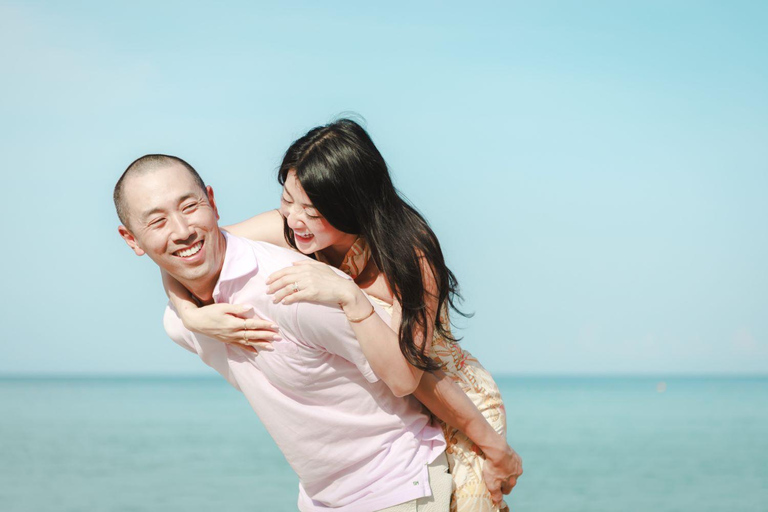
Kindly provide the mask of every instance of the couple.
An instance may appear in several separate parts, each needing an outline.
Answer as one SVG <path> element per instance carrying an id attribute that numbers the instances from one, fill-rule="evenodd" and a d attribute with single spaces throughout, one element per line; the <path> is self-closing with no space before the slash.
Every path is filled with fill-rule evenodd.
<path id="1" fill-rule="evenodd" d="M 502 493 L 508 494 L 522 472 L 521 458 L 506 444 L 505 412 L 498 389 L 488 372 L 455 342 L 447 315 L 457 293 L 457 282 L 444 262 L 439 243 L 424 219 L 396 193 L 383 158 L 364 129 L 353 121 L 344 119 L 312 130 L 290 146 L 280 167 L 279 180 L 283 187 L 280 211 L 267 212 L 220 231 L 214 194 L 190 165 L 176 157 L 149 154 L 130 164 L 113 191 L 122 237 L 138 256 L 146 254 L 161 268 L 170 301 L 164 320 L 166 331 L 176 343 L 196 354 L 244 394 L 300 479 L 298 507 L 303 511 L 493 511 L 503 507 Z M 441 420 L 433 423 L 422 404 Z"/>

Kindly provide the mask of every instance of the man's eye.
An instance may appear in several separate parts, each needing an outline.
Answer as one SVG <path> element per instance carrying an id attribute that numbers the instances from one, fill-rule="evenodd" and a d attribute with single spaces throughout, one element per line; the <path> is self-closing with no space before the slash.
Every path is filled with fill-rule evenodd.
<path id="1" fill-rule="evenodd" d="M 152 227 L 158 227 L 162 225 L 162 223 L 166 220 L 163 218 L 159 218 L 151 221 L 149 224 Z"/>
<path id="2" fill-rule="evenodd" d="M 192 203 L 183 207 L 183 211 L 187 212 L 192 211 L 197 208 L 197 203 Z"/>

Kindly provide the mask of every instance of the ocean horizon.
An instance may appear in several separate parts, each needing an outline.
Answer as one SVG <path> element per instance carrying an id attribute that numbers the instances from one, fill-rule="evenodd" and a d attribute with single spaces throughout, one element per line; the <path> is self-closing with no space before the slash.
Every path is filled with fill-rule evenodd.
<path id="1" fill-rule="evenodd" d="M 296 511 L 297 478 L 242 395 L 217 376 L 119 375 L 0 375 L 0 511 L 84 511 Z M 652 375 L 496 375 L 507 407 L 509 426 L 508 441 L 523 457 L 525 473 L 508 499 L 513 511 L 766 511 L 768 502 L 768 375 Z"/>

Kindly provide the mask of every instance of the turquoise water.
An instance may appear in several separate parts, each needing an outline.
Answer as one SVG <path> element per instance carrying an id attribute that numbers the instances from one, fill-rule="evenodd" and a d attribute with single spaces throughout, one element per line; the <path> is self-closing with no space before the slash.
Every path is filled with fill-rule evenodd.
<path id="1" fill-rule="evenodd" d="M 1 379 L 0 388 L 0 511 L 272 511 L 295 511 L 297 480 L 242 396 L 217 377 L 196 379 Z M 768 511 L 768 378 L 668 378 L 666 392 L 657 392 L 658 378 L 500 378 L 510 422 L 509 441 L 524 457 L 525 472 L 510 500 L 514 512 L 583 511 Z"/>

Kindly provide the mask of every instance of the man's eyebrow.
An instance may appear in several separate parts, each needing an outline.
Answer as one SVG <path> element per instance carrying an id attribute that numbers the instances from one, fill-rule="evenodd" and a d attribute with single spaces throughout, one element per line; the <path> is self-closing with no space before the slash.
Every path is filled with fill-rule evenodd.
<path id="1" fill-rule="evenodd" d="M 141 220 L 145 220 L 154 214 L 161 213 L 165 212 L 165 208 L 158 207 L 141 214 Z M 177 205 L 191 198 L 197 198 L 197 194 L 190 192 L 181 196 L 177 201 Z"/>
<path id="2" fill-rule="evenodd" d="M 165 211 L 161 208 L 156 208 L 144 213 L 139 218 L 143 221 L 155 214 L 164 212 Z"/>

